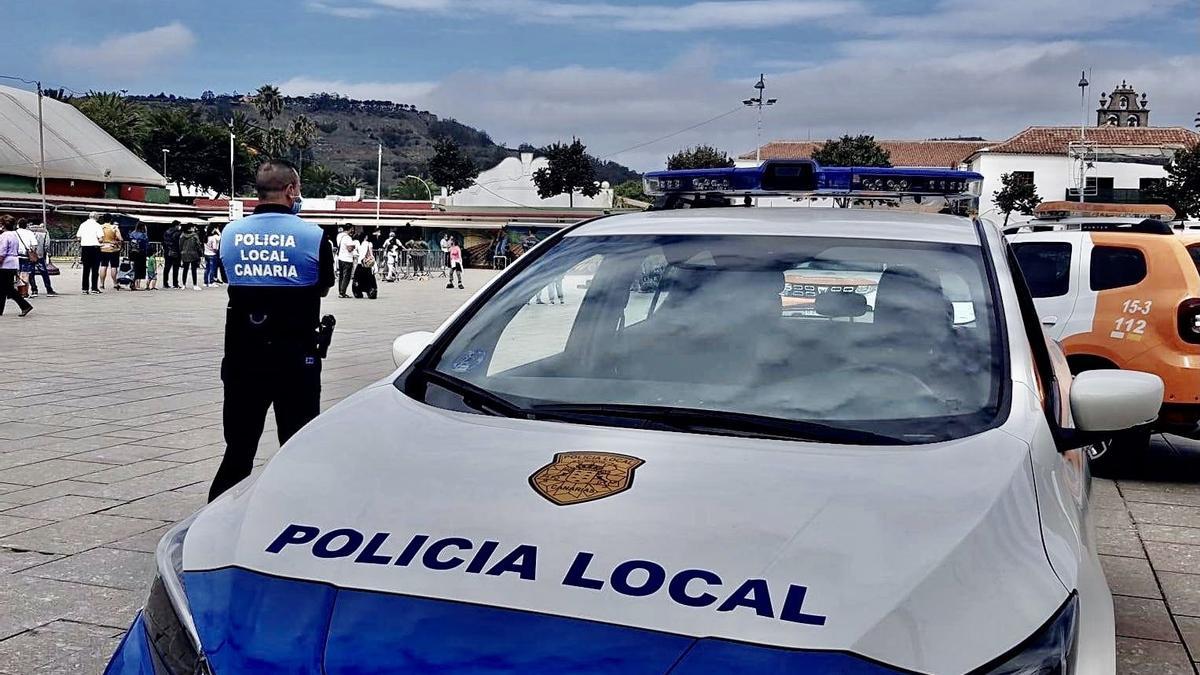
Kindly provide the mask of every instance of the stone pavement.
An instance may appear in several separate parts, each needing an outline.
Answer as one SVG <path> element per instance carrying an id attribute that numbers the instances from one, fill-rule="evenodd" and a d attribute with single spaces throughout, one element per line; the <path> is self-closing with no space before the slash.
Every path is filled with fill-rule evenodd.
<path id="1" fill-rule="evenodd" d="M 23 320 L 7 313 L 0 320 L 4 379 L 0 381 L 0 674 L 99 673 L 145 596 L 154 571 L 153 548 L 165 528 L 201 506 L 222 451 L 218 367 L 222 344 L 224 291 L 108 292 L 99 297 L 78 295 L 78 273 L 68 269 L 57 285 L 65 297 L 37 300 L 35 312 Z M 1094 482 L 1094 504 L 1103 562 L 1115 597 L 1118 626 L 1119 672 L 1151 675 L 1196 674 L 1194 660 L 1200 659 L 1200 444 L 1160 439 L 1147 463 L 1151 470 L 1137 479 Z M 469 270 L 466 291 L 448 290 L 438 281 L 382 284 L 379 301 L 327 299 L 325 309 L 339 317 L 333 350 L 324 370 L 324 408 L 391 371 L 390 340 L 407 331 L 434 328 L 489 275 Z M 258 456 L 260 464 L 277 450 L 270 421 Z"/>

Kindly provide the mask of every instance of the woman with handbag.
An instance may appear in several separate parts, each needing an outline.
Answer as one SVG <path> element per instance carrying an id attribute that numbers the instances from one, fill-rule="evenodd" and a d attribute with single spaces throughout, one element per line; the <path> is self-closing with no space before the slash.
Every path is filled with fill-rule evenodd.
<path id="1" fill-rule="evenodd" d="M 9 299 L 14 300 L 21 310 L 19 316 L 23 317 L 27 315 L 33 310 L 33 306 L 23 298 L 17 289 L 18 273 L 20 268 L 19 253 L 21 245 L 17 233 L 16 221 L 10 216 L 0 216 L 0 226 L 2 230 L 0 234 L 0 315 L 2 315 Z"/>
<path id="2" fill-rule="evenodd" d="M 28 226 L 34 237 L 36 256 L 37 260 L 31 259 L 32 268 L 29 278 L 31 297 L 37 297 L 39 292 L 37 281 L 38 273 L 42 276 L 47 296 L 54 296 L 58 295 L 53 289 L 50 278 L 52 264 L 49 259 L 50 245 L 50 238 L 46 226 L 42 223 L 35 223 Z"/>

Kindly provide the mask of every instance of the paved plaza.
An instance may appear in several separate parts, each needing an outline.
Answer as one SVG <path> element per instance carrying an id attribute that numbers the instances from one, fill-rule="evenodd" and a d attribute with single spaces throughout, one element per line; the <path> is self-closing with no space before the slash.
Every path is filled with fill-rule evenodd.
<path id="1" fill-rule="evenodd" d="M 3 345 L 0 386 L 0 674 L 99 673 L 143 600 L 154 572 L 153 549 L 163 530 L 201 506 L 223 449 L 220 416 L 222 392 L 218 377 L 225 294 L 223 289 L 79 295 L 77 271 L 65 270 L 57 285 L 64 297 L 37 300 L 35 313 L 20 320 L 12 306 L 0 320 Z M 1152 468 L 1136 479 L 1095 482 L 1093 500 L 1103 560 L 1115 598 L 1120 672 L 1150 675 L 1195 674 L 1200 654 L 1200 444 L 1160 438 L 1146 464 Z M 378 301 L 329 298 L 324 308 L 339 318 L 333 348 L 324 370 L 323 408 L 391 372 L 390 343 L 401 332 L 434 328 L 491 274 L 468 270 L 466 291 L 444 289 L 444 280 L 382 284 Z M 271 420 L 259 454 L 259 464 L 278 450 Z"/>

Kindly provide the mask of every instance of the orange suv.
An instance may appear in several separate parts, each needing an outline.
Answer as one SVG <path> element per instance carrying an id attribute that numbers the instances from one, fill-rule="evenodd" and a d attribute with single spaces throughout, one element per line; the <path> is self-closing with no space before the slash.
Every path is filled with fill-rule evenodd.
<path id="1" fill-rule="evenodd" d="M 1165 384 L 1164 402 L 1155 429 L 1196 438 L 1200 413 L 1200 233 L 1177 232 L 1161 221 L 1129 219 L 1073 219 L 1045 226 L 1033 221 L 1008 238 L 1030 289 L 1046 334 L 1061 342 L 1073 371 L 1118 368 L 1147 372 L 1160 376 Z M 1149 443 L 1150 428 L 1115 441 L 1114 445 L 1142 447 Z M 1128 455 L 1123 446 L 1119 454 Z"/>

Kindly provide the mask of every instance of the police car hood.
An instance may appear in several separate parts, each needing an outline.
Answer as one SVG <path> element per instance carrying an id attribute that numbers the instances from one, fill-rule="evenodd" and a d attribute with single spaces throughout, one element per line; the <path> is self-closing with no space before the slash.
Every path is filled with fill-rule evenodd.
<path id="1" fill-rule="evenodd" d="M 693 642 L 780 647 L 825 657 L 849 654 L 888 664 L 889 670 L 869 671 L 834 665 L 829 672 L 892 672 L 891 667 L 938 673 L 965 672 L 1016 646 L 1048 618 L 1067 596 L 1044 555 L 1027 445 L 999 428 L 954 443 L 878 448 L 711 436 L 510 419 L 445 411 L 410 400 L 388 384 L 358 393 L 311 423 L 272 460 L 256 482 L 243 484 L 199 514 L 186 536 L 183 563 L 194 614 L 211 618 L 248 611 L 257 592 L 286 582 L 285 631 L 303 630 L 296 583 L 329 593 L 327 612 L 358 612 L 357 618 L 316 615 L 311 630 L 331 633 L 325 650 L 338 650 L 335 634 L 408 636 L 410 650 L 433 649 L 446 671 L 443 650 L 476 649 L 491 636 L 503 635 L 517 652 L 559 634 L 613 652 L 642 649 L 635 636 L 653 635 Z M 641 672 L 667 672 L 687 649 L 670 647 L 656 658 L 647 646 L 640 655 Z M 205 574 L 232 570 L 251 575 L 237 590 L 205 591 Z M 572 633 L 578 626 L 635 631 L 618 639 Z M 460 625 L 471 635 L 447 643 L 461 611 L 476 617 Z M 388 598 L 409 603 L 407 609 L 370 605 Z M 237 623 L 226 616 L 216 621 L 224 632 Z M 570 626 L 536 623 L 572 617 Z M 442 626 L 424 638 L 420 626 Z"/>

